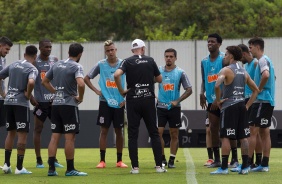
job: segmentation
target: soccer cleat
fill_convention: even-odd
[[[250,170],[253,172],[269,172],[269,166],[263,166],[259,165],[259,166]]]
[[[206,163],[205,162],[204,166],[209,166],[215,161],[212,159],[208,159]]]
[[[89,174],[75,170],[70,170],[72,171],[66,171],[65,176],[86,176]]]
[[[233,161],[228,164],[228,168],[235,168],[239,166],[239,165],[238,161]]]
[[[228,169],[229,168],[224,169],[224,171],[221,167],[219,168],[215,171],[209,173],[213,175],[220,174],[229,174]]]
[[[156,169],[157,174],[158,173],[163,173],[168,171],[163,167],[157,166],[155,167]]]
[[[36,166],[36,168],[44,168],[44,164],[43,163],[39,164],[41,163],[37,163]]]
[[[32,172],[27,170],[23,167],[21,170],[18,170],[16,167],[15,171],[15,174],[32,174]]]
[[[121,161],[120,160],[117,164],[116,162],[116,167],[124,168],[128,168],[128,166]]]
[[[60,164],[60,163],[56,161],[55,163],[55,167],[59,168],[63,168],[64,166]]]
[[[239,165],[235,168],[231,168],[230,171],[233,172],[240,172],[242,164],[241,166],[241,164]]]
[[[104,161],[100,161],[100,163],[95,167],[98,168],[105,168],[106,167],[106,163]]]
[[[162,160],[162,164],[163,168],[165,166],[167,166],[167,161],[166,160]]]
[[[168,168],[175,168],[175,167],[174,163],[169,162],[168,164]]]
[[[12,173],[11,166],[8,167],[6,163],[5,163],[3,167],[2,166],[2,170],[5,174],[9,174]]]
[[[58,176],[58,173],[55,171],[49,170],[48,172],[48,176]]]
[[[138,174],[139,172],[139,168],[137,167],[135,167],[131,169],[130,173],[133,174]]]
[[[221,162],[214,162],[210,165],[206,167],[208,168],[212,168],[221,167]]]
[[[239,170],[238,174],[242,174],[245,175],[249,173],[250,169],[249,165],[248,167],[247,167],[243,169],[240,168],[240,172]]]

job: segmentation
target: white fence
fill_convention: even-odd
[[[180,67],[185,70],[193,87],[193,93],[189,98],[182,102],[182,110],[200,110],[201,108],[199,104],[199,95],[201,84],[201,79],[200,62],[202,58],[209,54],[207,48],[207,41],[201,40],[190,41],[154,41],[146,42],[146,54],[154,58],[158,65],[164,65],[164,51],[168,48],[173,48],[177,50],[177,59],[176,64]],[[268,39],[265,39],[265,54],[271,58],[275,66],[276,78],[276,105],[275,110],[282,110],[282,98],[279,98],[279,94],[282,94],[282,84],[280,80],[282,77],[282,71],[280,74],[280,69],[282,69],[282,62],[279,61],[282,57],[282,38],[272,38]],[[90,43],[83,43],[84,49],[83,55],[80,62],[84,68],[85,75],[89,72],[92,67],[101,59],[105,58],[103,42],[94,42]],[[99,105],[98,96],[87,87],[86,88],[84,101],[80,106],[80,110],[97,110]],[[7,65],[19,59],[23,59],[24,50],[26,45],[15,44],[7,56]],[[60,59],[68,58],[68,50],[69,44],[65,43],[53,43],[52,54],[56,56]],[[125,58],[132,55],[130,48],[131,42],[115,42],[118,50],[117,54],[119,58]],[[224,53],[226,47],[230,45],[237,45],[243,43],[247,45],[248,39],[235,39],[231,40],[224,40],[220,50]],[[92,81],[96,87],[98,85],[98,81],[99,75]],[[181,89],[181,94],[183,93],[183,89]],[[38,46],[37,42],[35,45]]]

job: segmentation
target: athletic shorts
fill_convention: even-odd
[[[207,109],[208,112],[213,114],[217,116],[218,117],[220,117],[220,109],[219,108],[216,110],[210,110],[212,103],[209,103]]]
[[[179,107],[175,107],[169,110],[164,108],[157,108],[158,123],[158,127],[165,127],[168,121],[170,129],[171,128],[177,128],[181,127],[181,108]]]
[[[249,124],[250,126],[254,126],[262,128],[266,128],[271,126],[271,118],[273,114],[274,107],[269,103],[254,103],[252,106],[249,118]]]
[[[29,132],[30,126],[30,111],[29,107],[22,106],[16,105],[4,105],[6,106],[6,110],[7,120],[6,127],[7,131],[16,130],[19,132]]]
[[[251,111],[253,104],[249,107],[249,108],[247,112],[247,121],[250,116]],[[247,103],[250,98],[246,98],[245,100],[245,104],[247,104]]]
[[[247,120],[247,110],[245,106],[245,102],[239,102],[222,110],[220,118],[220,137],[223,138],[228,138],[233,140],[237,140],[249,137],[250,135],[250,131],[249,126]]]
[[[206,112],[205,126],[208,127],[209,127],[209,121],[208,116],[208,112]]]
[[[47,116],[50,120],[51,118],[51,112],[52,106],[50,102],[39,102],[37,106],[34,109],[33,113],[40,121],[45,122],[45,121],[47,118]]]
[[[6,108],[4,104],[4,100],[0,100],[0,127],[7,125],[6,124]]]
[[[98,125],[109,128],[112,122],[113,122],[113,127],[116,128],[122,128],[124,125],[124,108],[117,108],[109,107],[105,101],[100,101],[99,107],[99,111],[97,119],[97,125]]]
[[[63,134],[70,133],[74,133],[78,134],[80,129],[79,114],[79,112],[78,107],[74,106],[66,105],[54,105],[53,107],[52,105],[51,119],[52,123],[51,124],[51,129],[53,133],[59,133]]]

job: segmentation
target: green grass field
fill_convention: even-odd
[[[116,183],[121,183],[125,184],[134,183],[144,183],[148,184],[153,183],[164,183],[183,184],[181,183],[218,184],[224,183],[233,184],[242,183],[242,182],[250,184],[271,183],[281,183],[281,161],[282,149],[271,149],[270,168],[270,173],[251,173],[248,175],[239,175],[236,173],[229,173],[229,175],[210,175],[209,173],[215,169],[206,168],[203,165],[207,158],[206,148],[180,148],[177,153],[176,164],[177,168],[173,169],[168,169],[168,173],[156,173],[154,167],[154,162],[151,148],[139,148],[139,155],[140,173],[135,175],[129,174],[130,168],[115,168],[116,156],[116,150],[112,148],[107,149],[106,158],[107,167],[104,169],[96,169],[95,167],[99,161],[99,149],[76,149],[75,158],[75,168],[88,173],[88,176],[82,177],[64,177],[65,168],[58,168],[57,170],[60,176],[52,177],[48,177],[47,174],[47,149],[43,149],[42,152],[45,168],[41,169],[35,168],[35,155],[33,149],[28,149],[25,156],[24,167],[33,172],[31,175],[0,174],[0,182],[7,184],[11,183],[15,184],[20,183],[53,183],[58,184],[65,183],[69,184],[76,183],[97,183],[101,184]],[[62,164],[65,165],[64,149],[58,149],[57,157]],[[11,162],[13,173],[16,165],[16,150],[13,150]],[[123,161],[130,166],[127,147],[124,150]],[[4,163],[4,150],[0,148],[0,163]],[[166,147],[166,155],[169,155],[169,149]],[[238,154],[240,154],[240,150],[238,150]]]

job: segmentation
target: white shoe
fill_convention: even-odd
[[[2,168],[2,169],[5,174],[9,174],[12,173],[11,166],[9,168],[6,163],[5,163],[3,167]]]
[[[167,171],[164,167],[156,166],[155,169],[156,167],[156,172],[159,173],[167,172]]]
[[[16,167],[15,171],[15,174],[30,174],[33,172],[26,170],[24,167],[20,170],[19,171]]]
[[[139,172],[139,168],[137,167],[133,167],[135,168],[131,168],[133,169],[129,172],[132,174],[138,174]]]

